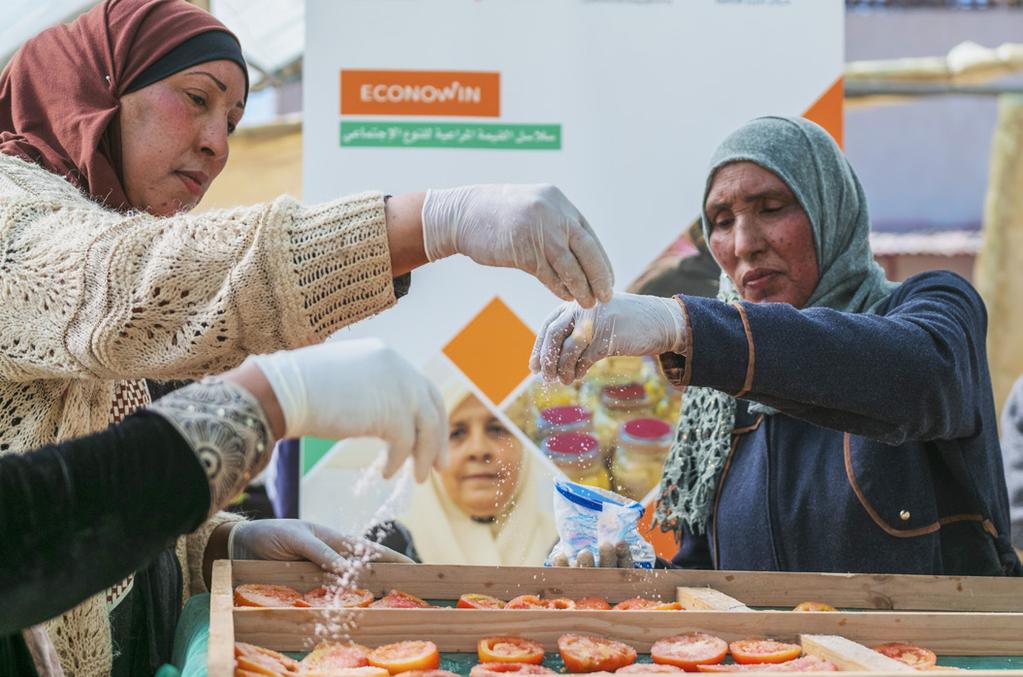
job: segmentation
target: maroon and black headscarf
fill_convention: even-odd
[[[182,0],[106,0],[69,24],[54,26],[24,43],[0,74],[0,151],[33,162],[63,177],[90,194],[98,202],[119,210],[128,207],[121,174],[120,137],[117,123],[121,97],[190,66],[209,61],[227,59],[235,61],[246,75],[246,95],[248,88],[247,72],[237,38],[214,16]]]

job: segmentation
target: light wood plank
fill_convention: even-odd
[[[747,612],[752,610],[742,602],[710,587],[678,587],[677,592],[677,600],[685,610],[710,610]]]
[[[800,643],[805,654],[828,660],[835,664],[841,670],[846,670],[887,673],[916,672],[916,670],[908,665],[883,655],[863,645],[840,636],[832,635],[817,635],[805,634],[800,636]]]
[[[231,560],[216,560],[213,565],[210,604],[210,620],[207,661],[208,673],[210,677],[231,677],[235,672],[234,649],[235,633],[233,611],[232,565]]]
[[[380,564],[372,566],[359,583],[379,595],[392,587],[432,599],[454,599],[466,592],[484,593],[507,599],[522,594],[580,597],[598,595],[615,602],[637,596],[674,599],[677,587],[710,587],[752,606],[792,607],[805,600],[823,601],[837,607],[891,610],[974,611],[1023,612],[1023,578],[999,577],[967,577],[813,573],[614,569],[587,570],[533,567],[493,567]],[[324,575],[316,565],[305,562],[276,562],[240,561],[234,562],[234,582],[282,583],[304,591],[321,584]]]
[[[707,632],[729,641],[760,636],[795,643],[801,634],[840,635],[869,646],[897,640],[924,646],[942,655],[1023,655],[1023,615],[999,613],[965,615],[956,613],[925,613],[903,614],[875,612],[800,614],[781,611],[742,613],[715,611],[633,612],[527,610],[463,610],[447,608],[414,610],[357,610],[332,613],[335,619],[342,615],[354,620],[353,638],[370,646],[414,638],[434,640],[443,651],[473,651],[480,636],[517,633],[543,643],[548,650],[556,650],[557,637],[566,632],[594,633],[627,642],[644,653],[654,641],[666,636],[695,631]],[[331,612],[308,609],[234,609],[236,638],[282,651],[305,650],[317,635],[317,625],[326,626]]]

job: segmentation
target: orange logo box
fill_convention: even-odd
[[[467,71],[410,71],[342,69],[340,76],[340,114],[457,116],[496,117],[500,116],[500,73]]]

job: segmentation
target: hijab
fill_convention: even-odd
[[[217,18],[183,0],[106,0],[68,24],[56,25],[23,44],[0,74],[0,151],[36,164],[67,179],[98,202],[119,210],[129,208],[121,174],[120,137],[117,121],[121,98],[134,84],[167,72],[159,63],[180,46],[198,36],[214,31],[228,35],[232,41],[214,40],[220,47],[202,61],[230,58],[230,44],[239,42]],[[199,62],[182,59],[178,51],[175,62],[184,68]],[[246,71],[239,46],[236,61]]]
[[[508,508],[492,524],[474,520],[457,506],[448,494],[438,473],[433,470],[428,481],[415,487],[408,512],[400,518],[411,534],[421,562],[429,564],[516,565],[541,566],[557,538],[552,516],[538,507],[537,488],[541,482],[551,480],[544,472],[542,464],[533,457],[533,451],[527,447],[523,450],[518,482]],[[441,388],[449,415],[473,393],[463,384],[453,378]]]
[[[706,180],[701,213],[703,236],[709,241],[712,224],[704,207],[718,170],[728,164],[749,161],[777,175],[790,188],[811,223],[819,274],[817,285],[804,307],[824,307],[851,313],[871,313],[898,285],[886,280],[883,270],[875,261],[869,245],[870,220],[863,188],[844,154],[825,130],[807,119],[771,116],[754,119],[728,136],[714,152]],[[708,388],[690,387],[686,392],[683,411],[664,470],[654,521],[665,531],[677,531],[684,527],[694,534],[705,532],[720,474],[728,454],[735,424],[736,400],[725,393]],[[731,279],[722,272],[719,299],[730,302],[740,299]],[[775,409],[753,402],[749,411],[766,415],[778,413]]]

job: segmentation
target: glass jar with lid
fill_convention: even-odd
[[[610,481],[603,463],[599,442],[593,435],[577,432],[564,432],[550,435],[541,442],[540,448],[552,461],[572,481],[605,489],[610,489]]]
[[[652,489],[659,484],[663,473],[663,466],[673,441],[673,428],[661,419],[649,417],[630,420],[621,426],[612,462],[613,490],[635,500],[641,500]]]
[[[632,382],[619,385],[606,385],[600,390],[599,405],[594,414],[594,430],[601,444],[605,458],[609,457],[613,450],[622,424],[633,419],[653,416],[656,402],[651,397],[644,384],[640,382]]]
[[[540,441],[552,434],[567,432],[575,432],[592,433],[593,427],[592,412],[584,407],[578,406],[560,406],[547,408],[539,411],[534,421],[535,431],[535,440]]]

